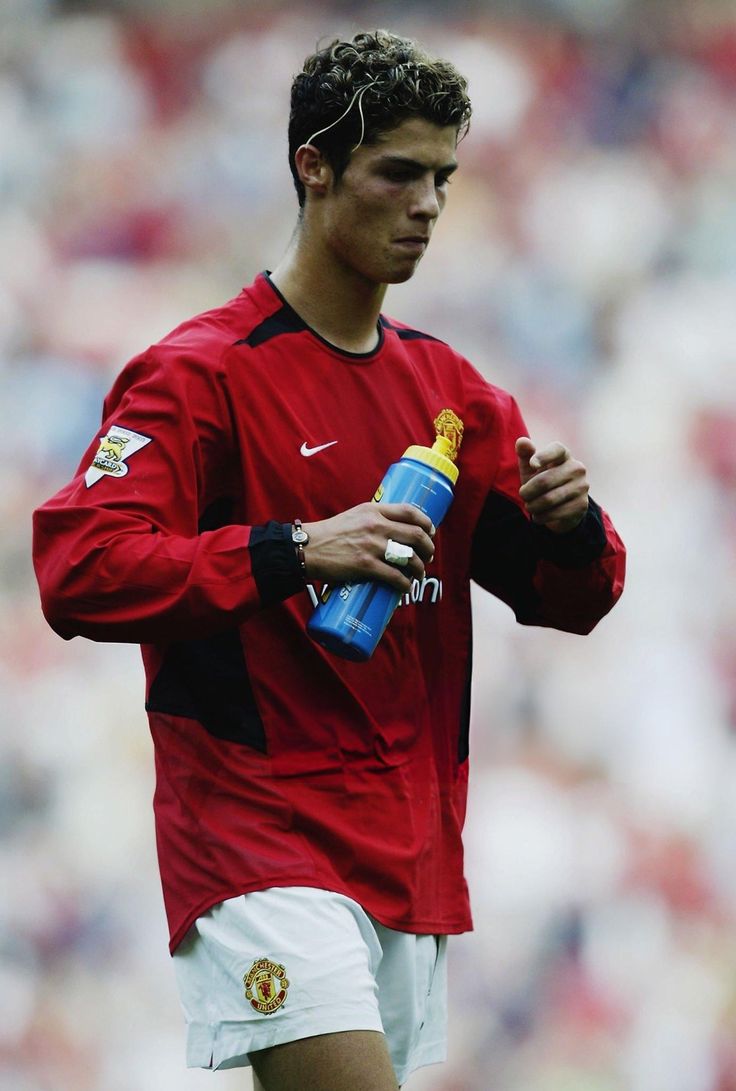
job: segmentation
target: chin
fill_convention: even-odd
[[[394,268],[386,277],[384,283],[391,284],[397,284],[407,282],[415,273],[419,262],[415,262],[410,265],[402,268]]]
[[[415,270],[402,273],[398,272],[387,278],[383,283],[390,284],[399,284],[408,281],[414,274]]]

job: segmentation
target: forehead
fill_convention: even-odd
[[[430,167],[440,168],[454,162],[457,143],[457,129],[453,126],[440,126],[423,118],[409,118],[402,122],[395,128],[378,136],[372,145],[364,145],[357,149],[352,158],[357,159],[360,153],[364,153],[363,158],[367,160],[378,159],[387,155],[414,160]]]

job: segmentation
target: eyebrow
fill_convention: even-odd
[[[427,170],[431,170],[435,173],[453,173],[458,167],[457,161],[452,161],[436,168],[411,158],[397,155],[387,154],[379,158],[378,163],[382,165],[391,165],[402,166],[422,172]]]

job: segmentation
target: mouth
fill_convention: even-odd
[[[421,254],[428,245],[429,239],[427,236],[411,236],[395,240],[396,244],[405,250]]]

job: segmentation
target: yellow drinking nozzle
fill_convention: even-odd
[[[452,458],[454,451],[454,445],[445,435],[437,435],[431,449],[441,455],[448,458]]]

